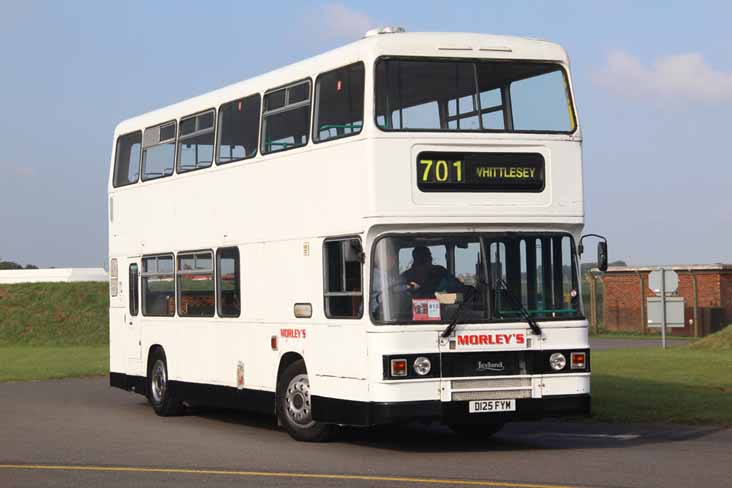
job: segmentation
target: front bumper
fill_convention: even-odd
[[[497,423],[525,420],[535,420],[547,417],[570,416],[586,416],[590,414],[591,398],[590,394],[579,394],[575,395],[557,395],[540,398],[516,399],[516,411],[511,412],[468,414],[468,401],[458,401],[442,402],[438,400],[403,402],[362,402],[315,396],[312,397],[312,406],[315,420],[330,423],[349,425],[365,426],[403,422],[414,420],[437,420],[450,424],[474,424]]]

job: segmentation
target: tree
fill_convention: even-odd
[[[16,262],[12,261],[6,261],[0,260],[0,270],[11,270],[34,269],[40,269],[36,265],[30,264],[24,266]]]
[[[0,270],[12,270],[23,269],[23,266],[15,262],[11,261],[0,261]]]

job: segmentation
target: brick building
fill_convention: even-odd
[[[681,328],[669,329],[673,335],[686,336],[703,336],[715,331],[732,322],[732,264],[715,264],[713,265],[682,265],[666,266],[678,273],[679,285],[676,295],[684,298],[685,316],[685,326]],[[604,290],[603,310],[604,326],[608,331],[651,332],[659,332],[658,328],[649,329],[647,325],[646,298],[657,295],[648,287],[648,274],[659,267],[629,267],[615,266],[609,268],[602,278]]]

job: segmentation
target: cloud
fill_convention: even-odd
[[[372,18],[363,12],[351,9],[341,3],[329,3],[324,5],[320,11],[310,19],[311,26],[322,38],[329,39],[359,39],[370,29],[378,25]]]
[[[659,57],[651,65],[647,66],[634,56],[622,51],[611,51],[608,56],[605,66],[594,73],[593,80],[613,93],[624,96],[661,98],[681,102],[732,102],[732,72],[719,71],[707,64],[701,53],[688,53]]]

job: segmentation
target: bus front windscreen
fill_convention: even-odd
[[[517,61],[461,61],[447,60],[382,58],[376,64],[376,123],[384,131],[456,131],[572,133],[576,125],[565,71],[556,63]]]
[[[459,323],[478,323],[502,321],[523,321],[521,308],[536,320],[564,320],[582,318],[581,313],[574,243],[570,235],[562,233],[513,233],[460,236],[428,235],[389,236],[379,239],[374,248],[371,273],[370,312],[374,322],[384,324],[411,324],[448,323],[459,313]]]

